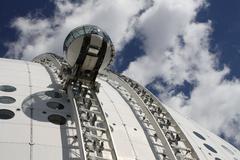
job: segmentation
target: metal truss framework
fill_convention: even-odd
[[[107,82],[118,91],[129,105],[134,108],[135,107],[138,118],[146,128],[149,126],[155,130],[151,135],[145,133],[147,137],[150,136],[161,142],[158,144],[152,142],[152,149],[157,160],[158,159],[183,160],[198,160],[199,158],[185,135],[172,116],[155,96],[148,90],[126,76],[116,74],[108,70],[100,74],[98,78],[105,77]],[[81,160],[94,159],[104,160],[111,159],[119,159],[113,143],[109,126],[103,111],[94,90],[77,82],[69,84],[69,85],[66,91],[73,107],[74,117],[77,129],[77,137],[79,145]],[[60,87],[63,81],[59,75],[62,66],[67,65],[67,63],[63,58],[51,53],[47,53],[36,57],[33,61],[41,64],[50,69]],[[123,92],[127,93],[127,97]]]

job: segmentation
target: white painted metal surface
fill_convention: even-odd
[[[98,95],[99,100],[103,103],[103,109],[108,116],[107,117],[112,129],[112,134],[115,144],[119,159],[137,159],[141,160],[148,159],[154,159],[154,156],[149,145],[142,128],[137,120],[128,104],[124,101],[117,91],[110,86],[110,85],[103,81],[98,80],[101,84],[100,91]]]
[[[215,158],[218,158],[224,160],[239,160],[240,158],[240,154],[239,150],[238,150],[227,142],[222,139],[211,132],[203,128],[197,124],[193,121],[185,118],[178,113],[172,109],[166,106],[165,105],[166,108],[171,114],[178,123],[181,128],[185,134],[188,138],[188,139],[194,147],[200,158],[201,159],[207,159],[205,160],[211,159],[215,160]],[[204,144],[206,144],[212,147],[216,152],[213,152],[207,148],[206,148]],[[201,139],[192,132],[196,132],[200,134],[205,138]]]
[[[66,116],[72,114],[70,103],[66,101],[67,99],[63,94],[63,98],[53,98],[49,97],[44,93],[47,91],[59,89],[51,86],[52,84],[51,78],[45,68],[41,65],[36,63],[14,60],[0,59],[0,85],[10,85],[15,87],[17,91],[11,92],[6,92],[0,91],[0,96],[9,96],[15,98],[16,102],[9,104],[0,103],[0,110],[5,109],[10,110],[16,114],[12,119],[0,119],[0,159],[7,160],[12,160],[21,159],[28,160],[35,159],[33,160],[48,159],[68,159],[77,157],[78,151],[74,147],[78,145],[72,142],[74,141],[72,137],[76,135],[76,131],[74,126],[74,122]],[[66,117],[67,121],[66,125],[62,126],[53,124],[48,121],[48,115],[57,114]],[[48,108],[46,104],[48,102],[58,102],[64,105],[64,110],[55,110]],[[32,116],[30,113],[30,108],[33,108]]]
[[[42,65],[35,63],[16,60],[0,59],[0,86],[5,85],[15,86],[16,91],[10,92],[0,91],[0,97],[7,96],[14,98],[16,101],[10,104],[0,103],[0,114],[2,109],[6,109],[15,113],[14,117],[10,119],[0,119],[0,159],[7,160],[14,160],[18,159],[25,160],[66,160],[79,159],[79,146],[76,137],[77,133],[75,124],[72,118],[72,107],[65,93],[58,89],[58,85],[54,84],[48,70]],[[137,159],[146,160],[150,160],[155,159],[154,152],[143,127],[140,123],[130,105],[110,84],[106,82],[107,78],[96,79],[101,85],[99,92],[97,95],[111,130],[111,134],[118,158],[121,160],[133,160]],[[200,160],[240,160],[240,152],[234,147],[212,133],[199,126],[194,122],[185,118],[178,113],[167,106],[163,105],[164,107],[171,115],[177,123],[195,150]],[[60,115],[66,118],[66,124],[62,125],[57,125],[49,122],[49,116],[54,114]],[[57,102],[63,105],[65,109],[54,109],[47,107],[47,102]],[[45,92],[53,90],[60,93],[61,98],[54,98],[47,96]]]

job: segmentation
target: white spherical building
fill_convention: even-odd
[[[67,37],[64,44],[64,51],[66,55],[66,59],[51,53],[44,54],[37,57],[32,62],[6,59],[0,59],[0,154],[0,158],[4,160],[107,160],[187,160],[240,160],[240,151],[222,139],[205,129],[199,126],[191,120],[184,117],[158,100],[153,94],[136,82],[125,76],[114,73],[107,68],[114,55],[114,48],[108,35],[96,26],[89,25],[74,29]]]

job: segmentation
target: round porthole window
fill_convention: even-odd
[[[48,119],[51,123],[59,125],[64,125],[66,122],[66,120],[63,116],[55,114],[53,114],[49,116]]]
[[[0,109],[0,119],[10,119],[14,117],[15,115],[15,113],[9,110],[5,109]]]
[[[193,134],[199,138],[203,140],[206,140],[204,136],[203,136],[199,133],[195,131],[193,131]]]
[[[56,110],[60,110],[64,109],[64,107],[61,103],[55,102],[47,102],[47,106],[52,109]]]
[[[0,91],[7,92],[12,92],[16,91],[16,88],[12,86],[8,85],[0,85]]]
[[[223,148],[228,152],[233,155],[234,155],[234,152],[230,150],[230,149],[223,145],[221,145],[222,147]]]
[[[59,93],[55,91],[46,91],[45,94],[50,97],[53,98],[62,98],[62,95]]]
[[[217,152],[213,147],[209,145],[204,143],[204,146],[209,150],[215,153],[217,153]]]
[[[5,96],[0,96],[0,103],[6,104],[10,104],[15,102],[16,101],[13,97]]]

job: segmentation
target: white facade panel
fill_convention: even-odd
[[[0,142],[0,155],[2,160],[30,160],[30,148],[28,142],[27,144],[15,143],[4,143]]]
[[[7,96],[14,98],[16,101],[6,104],[0,101],[0,110],[8,110],[13,112],[14,116],[9,119],[5,119],[0,117],[0,159],[7,160],[14,160],[18,159],[25,160],[58,160],[79,159],[79,142],[75,123],[73,119],[72,106],[68,99],[69,99],[63,91],[59,91],[45,67],[39,64],[21,61],[0,59],[0,85],[9,85],[15,87],[16,91],[10,92],[0,91],[0,97]],[[146,137],[155,133],[153,126],[149,125],[149,134],[146,134],[141,121],[142,114],[137,115],[130,104],[129,99],[132,97],[128,91],[120,92],[111,86],[108,82],[98,79],[97,81],[101,84],[99,93],[96,93],[110,129],[111,138],[119,160],[151,160],[155,158],[153,151],[154,146],[150,144],[149,139],[161,145],[160,139],[155,140],[153,137]],[[200,160],[240,160],[240,152],[235,148],[223,140],[212,133],[204,129],[191,120],[185,118],[171,108],[164,106],[186,137],[196,152]],[[63,117],[66,121],[66,125],[58,125],[48,121],[51,115],[57,115]],[[57,92],[60,97],[52,97],[48,95],[48,91]],[[54,102],[63,106],[51,106],[48,102]],[[127,95],[127,100],[121,94]],[[106,134],[102,137],[106,138]],[[99,133],[94,136],[99,136]],[[171,125],[169,128],[173,128]]]
[[[8,122],[10,123],[5,123],[2,121],[0,121],[1,134],[0,139],[0,143],[4,142],[7,143],[29,143],[30,137],[30,125],[22,124],[15,124]]]
[[[234,148],[226,142],[207,130],[205,129],[204,129],[193,121],[185,118],[178,113],[172,109],[166,106],[165,106],[171,114],[180,125],[181,128],[185,133],[189,139],[189,140],[193,145],[201,157],[204,157],[204,159],[210,159],[215,160],[215,158],[219,158],[225,160],[230,159],[237,160],[236,156],[240,158],[239,154],[239,150],[235,155]],[[227,146],[228,149],[229,147],[230,152],[226,151],[227,150],[222,147],[222,145]],[[205,138],[199,138],[201,137],[195,135],[193,132],[196,132]],[[206,147],[206,146],[210,146],[210,149]],[[232,151],[234,154],[229,153]],[[212,148],[214,149],[212,151],[211,147]]]
[[[111,124],[115,123],[117,125],[110,125],[113,126],[113,131],[112,133],[113,137],[119,156],[125,156],[126,154],[129,156],[131,155],[132,159],[154,159],[154,156],[152,152],[150,147],[143,130],[135,116],[130,107],[116,90],[111,87],[110,85],[103,81],[100,81],[102,85],[100,89],[100,93],[103,92],[108,99],[109,105],[107,106],[113,109],[110,113],[111,114],[115,112],[114,117],[113,119],[108,119],[109,124]],[[103,107],[105,111],[106,103],[106,98],[104,101],[105,106],[104,104]],[[100,101],[103,101],[101,96],[98,93]],[[122,142],[126,142],[123,145]],[[117,146],[120,144],[123,146]],[[145,152],[141,151],[145,150]]]

